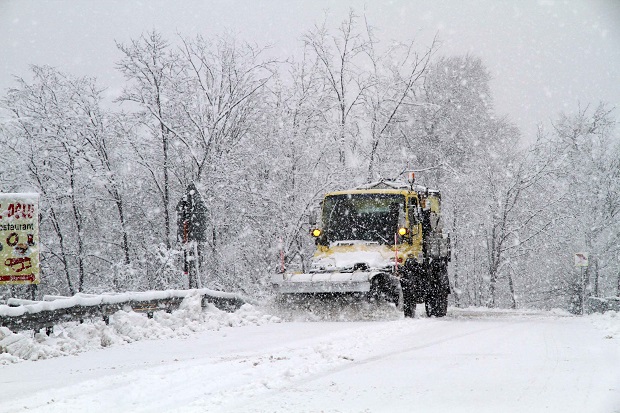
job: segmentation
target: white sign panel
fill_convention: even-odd
[[[576,253],[574,257],[575,266],[578,267],[588,267],[589,265],[588,258],[588,254],[586,253]]]
[[[39,211],[39,194],[14,193],[12,194],[0,194],[0,284],[36,284],[40,283],[39,272],[39,225],[38,221]]]

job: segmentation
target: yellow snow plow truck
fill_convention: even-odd
[[[412,172],[408,182],[384,180],[351,189],[326,194],[321,205],[320,219],[311,219],[311,234],[315,237],[316,247],[308,273],[276,273],[271,281],[279,296],[297,298],[304,295],[335,296],[351,295],[390,302],[403,309],[406,317],[414,317],[416,304],[425,303],[427,315],[441,317],[446,315],[450,290],[447,268],[451,253],[449,236],[443,234],[441,215],[441,192],[415,184]]]

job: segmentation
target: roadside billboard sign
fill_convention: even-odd
[[[39,195],[35,193],[0,193],[0,284],[36,284],[40,283],[39,266]]]

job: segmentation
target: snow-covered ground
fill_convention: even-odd
[[[87,411],[92,412],[406,412],[620,412],[620,314],[612,312],[584,317],[571,317],[561,312],[520,311],[491,311],[483,309],[450,309],[449,317],[404,319],[384,310],[380,320],[329,314],[309,317],[300,312],[291,316],[272,316],[269,310],[245,306],[233,315],[210,308],[200,312],[199,302],[189,297],[180,310],[172,314],[158,313],[151,321],[142,315],[118,312],[107,326],[102,322],[67,325],[54,331],[53,336],[13,334],[2,328],[0,335],[0,393],[0,412],[36,411],[41,412]]]

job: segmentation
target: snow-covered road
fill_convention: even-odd
[[[451,309],[450,316],[443,319],[416,318],[381,321],[271,323],[199,332],[186,337],[143,341],[62,357],[0,366],[0,412],[38,411],[43,412],[317,412],[496,412],[620,412],[620,346],[618,337],[610,336],[589,318],[568,317],[545,313],[526,314],[472,311]]]

